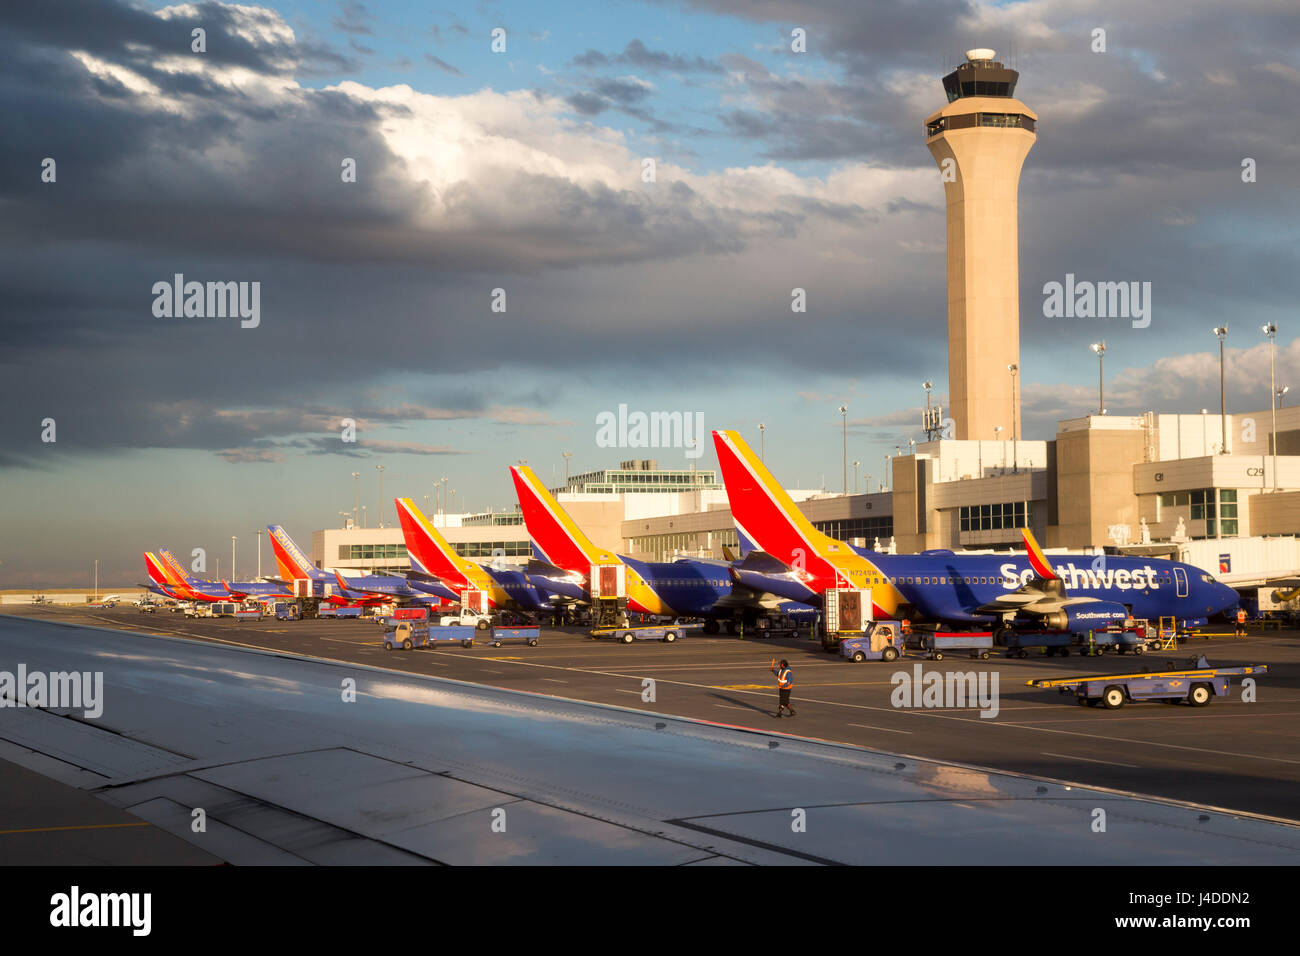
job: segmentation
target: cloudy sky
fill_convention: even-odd
[[[512,507],[507,465],[524,458],[542,475],[604,467],[634,456],[690,466],[682,451],[598,448],[596,416],[619,407],[702,414],[705,428],[767,429],[768,460],[787,485],[840,486],[839,403],[849,406],[850,456],[878,474],[893,447],[918,434],[922,379],[946,380],[943,189],[923,137],[923,119],[945,102],[939,78],[972,46],[990,46],[1022,73],[1017,95],[1041,116],[1020,187],[1023,434],[1050,439],[1057,421],[1095,408],[1095,339],[1106,338],[1110,412],[1198,410],[1218,403],[1216,323],[1229,323],[1229,410],[1268,408],[1268,353],[1260,325],[1278,324],[1278,380],[1300,384],[1300,315],[1296,311],[1300,208],[1300,11],[1291,0],[1000,3],[737,0],[437,4],[344,0],[172,5],[124,0],[26,0],[0,9],[0,324],[0,587],[85,583],[98,557],[103,581],[125,584],[140,578],[140,551],[161,546],[226,554],[238,534],[244,577],[256,527],[282,522],[303,541],[353,506],[354,470],[374,524],[382,463],[385,494],[427,495],[443,475],[461,507]],[[1043,284],[1065,277],[1152,283],[1152,323],[1043,317]],[[260,282],[260,320],[155,316],[153,286],[180,273],[189,281]],[[791,312],[791,289],[806,289],[807,313]],[[358,422],[356,443],[340,440],[341,419]],[[1242,182],[1244,159],[1255,160],[1257,182]],[[42,441],[44,419],[54,419],[56,442]]]

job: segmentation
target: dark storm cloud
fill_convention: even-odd
[[[887,191],[883,208],[791,195],[769,184],[758,209],[666,177],[650,189],[590,181],[536,167],[495,170],[488,186],[460,181],[435,196],[426,170],[391,153],[379,126],[401,110],[340,90],[295,89],[281,97],[223,83],[215,68],[240,66],[273,86],[324,60],[317,48],[279,36],[276,21],[206,3],[196,17],[164,21],[118,2],[7,8],[0,14],[0,113],[8,120],[0,160],[0,316],[5,332],[0,465],[43,466],[74,451],[161,447],[207,449],[231,461],[274,460],[337,436],[336,416],[370,420],[370,427],[507,422],[480,397],[527,375],[528,403],[544,412],[560,399],[536,380],[567,381],[575,367],[617,389],[760,374],[870,374],[882,354],[892,370],[941,371],[945,300],[939,182],[925,203]],[[1176,322],[1212,310],[1233,315],[1294,300],[1293,249],[1284,241],[1298,211],[1289,172],[1297,167],[1285,46],[1295,30],[1281,21],[1226,48],[1210,80],[1149,28],[1154,60],[1113,52],[1103,57],[1048,50],[1022,54],[1022,95],[1044,118],[1022,182],[1022,322],[1026,344],[1096,338],[1099,327],[1042,320],[1040,286],[1069,270],[1091,278],[1153,280],[1157,315],[1149,335],[1129,331],[1128,348],[1161,353],[1178,344]],[[941,105],[939,56],[973,43],[940,18],[961,6],[913,4],[932,23],[924,30],[899,13],[872,22],[882,35],[846,46],[872,12],[835,4],[773,22],[809,26],[811,54],[843,65],[847,79],[818,78],[796,57],[799,75],[733,54],[726,67],[742,76],[725,130],[778,157],[864,160],[881,168],[931,168],[920,131],[925,112]],[[234,320],[154,319],[151,286],[179,272],[194,280],[260,280],[263,322],[243,331]],[[359,397],[384,382],[418,395],[417,405],[464,416],[432,419],[400,404],[390,416]],[[127,67],[156,88],[157,108],[110,75],[92,75],[69,50]],[[189,28],[207,27],[210,72],[164,70],[162,55],[189,56]],[[573,108],[651,116],[626,89],[621,104],[593,90],[573,94]],[[1193,28],[1191,19],[1168,26],[1185,50],[1227,28],[1212,19]],[[456,228],[431,230],[418,215],[436,202],[448,209]],[[1245,187],[1237,174],[1241,155],[1260,158],[1261,184]],[[1176,225],[1232,215],[1249,233]],[[790,288],[808,287],[810,314],[791,316]],[[802,240],[817,228],[848,226],[847,241]],[[41,447],[39,421],[58,419],[60,445]],[[754,248],[785,236],[802,242],[758,258]],[[58,184],[39,182],[43,156],[58,158]],[[357,159],[358,182],[340,183],[341,158]],[[492,289],[509,291],[509,312],[490,312]],[[423,431],[410,441],[436,449],[444,444]],[[748,10],[788,14],[784,4],[754,4]],[[442,379],[450,395],[418,384]],[[704,275],[671,271],[702,262]]]
[[[99,57],[142,65],[161,55],[205,56],[214,64],[243,66],[258,72],[272,72],[302,54],[296,45],[260,32],[255,40],[240,34],[245,27],[271,27],[280,20],[271,11],[249,6],[242,11],[212,1],[196,3],[193,15],[175,7],[171,16],[165,19],[139,7],[112,0],[49,0],[41,3],[5,4],[3,17],[8,46],[85,51]],[[202,27],[207,33],[206,54],[191,53],[191,30]]]

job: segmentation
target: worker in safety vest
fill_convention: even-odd
[[[795,716],[795,712],[790,705],[790,696],[793,685],[792,673],[786,660],[782,659],[779,664],[773,659],[770,670],[776,677],[778,683],[779,699],[778,709],[774,717],[782,717],[782,709],[789,710],[790,716]]]
[[[1246,626],[1247,616],[1244,608],[1239,607],[1236,613],[1236,622],[1235,637],[1242,638],[1246,637]]]

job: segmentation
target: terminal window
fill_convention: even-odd
[[[843,541],[851,541],[856,538],[864,539],[868,547],[874,544],[874,539],[878,537],[882,539],[882,545],[894,533],[892,516],[848,519],[814,522],[814,527],[819,531],[833,538]]]
[[[531,556],[531,542],[527,540],[514,540],[510,541],[482,541],[457,543],[452,546],[460,556],[467,558],[489,558],[502,555],[516,557]]]
[[[407,558],[407,550],[404,544],[381,544],[377,545],[340,545],[339,550],[339,560],[370,560],[392,558]]]
[[[965,506],[960,509],[960,532],[966,532],[1026,528],[1033,516],[1029,502],[1013,502]]]

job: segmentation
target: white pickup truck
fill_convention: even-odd
[[[489,629],[493,624],[489,615],[463,608],[459,614],[451,614],[439,616],[438,625],[443,626],[457,625],[472,626],[481,631]]]

